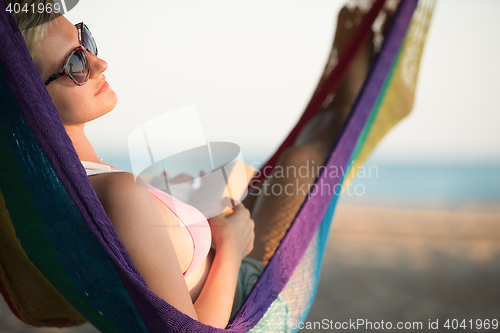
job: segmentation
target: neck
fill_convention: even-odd
[[[86,136],[84,130],[84,124],[79,125],[65,125],[66,131],[71,140],[80,160],[94,162],[101,162],[101,160],[97,154],[94,150],[90,142]]]

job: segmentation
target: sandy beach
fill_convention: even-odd
[[[373,205],[355,206],[340,202],[332,225],[315,302],[304,325],[325,321],[346,322],[362,319],[373,323],[422,322],[423,330],[409,329],[401,331],[428,331],[428,323],[438,321],[441,332],[447,319],[470,320],[500,319],[500,206],[483,206],[473,205],[422,207],[402,207]],[[29,328],[12,315],[2,297],[0,307],[0,333],[13,332],[96,332],[90,324],[68,329]],[[459,332],[474,332],[477,330],[460,328]],[[311,332],[325,331],[317,328],[303,331]],[[357,331],[368,332],[372,330],[361,327]]]
[[[439,320],[439,331],[445,331],[442,326],[449,319],[453,320],[500,319],[500,224],[500,207],[463,206],[406,208],[366,206],[362,207],[339,205],[333,222],[325,256],[316,299],[307,320],[312,322],[326,319],[341,322],[360,319],[376,322],[423,322],[423,331],[428,331],[428,323]],[[476,332],[470,329],[460,329],[460,332]],[[363,325],[361,331],[373,331]]]

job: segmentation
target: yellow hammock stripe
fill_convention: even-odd
[[[350,170],[346,175],[343,188],[346,188],[354,178],[356,173],[378,143],[392,127],[409,114],[413,106],[416,86],[421,57],[433,12],[435,0],[421,0],[418,4],[407,34],[403,43],[401,51],[397,59],[398,61],[393,71],[391,80],[386,91],[379,108],[376,112],[372,122],[367,122],[366,135],[360,137],[361,142],[357,142],[361,149],[357,149],[350,165]]]
[[[77,325],[86,321],[81,314],[77,312],[40,272],[36,268],[25,253],[17,236],[4,200],[3,194],[0,191],[0,244],[2,244],[2,251],[0,251],[0,278],[4,284],[7,293],[22,321],[32,326],[50,326],[61,327],[73,325]]]

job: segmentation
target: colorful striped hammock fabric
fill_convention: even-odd
[[[47,91],[13,19],[5,9],[5,2],[1,0],[0,5],[0,252],[0,291],[14,314],[31,326],[72,326],[88,321],[102,332],[183,332],[248,331],[277,332],[292,331],[290,324],[283,321],[285,314],[273,310],[272,304],[279,295],[290,305],[291,317],[298,321],[305,319],[313,300],[329,228],[338,196],[311,193],[304,202],[287,233],[242,307],[232,319],[226,330],[217,329],[199,322],[182,313],[150,291],[132,262],[97,198]],[[325,163],[326,167],[350,165],[354,150],[359,151],[373,130],[378,131],[374,117],[384,113],[384,96],[391,95],[391,83],[398,79],[404,53],[416,44],[406,34],[419,25],[426,33],[429,20],[411,21],[418,0],[406,0],[401,2],[388,29],[381,51],[374,60],[370,73],[337,141]],[[336,89],[348,64],[367,37],[371,25],[385,1],[377,0],[363,20],[358,32],[340,59],[339,64],[315,96],[294,130],[267,165],[275,165],[278,154],[290,144],[303,125],[312,117],[328,94]],[[343,177],[331,178],[324,171],[315,182],[319,187],[341,185]],[[417,13],[430,18],[429,6],[420,4]],[[419,43],[419,56],[424,43]]]

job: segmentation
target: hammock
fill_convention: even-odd
[[[102,332],[209,332],[224,331],[201,323],[182,313],[150,291],[129,257],[104,211],[90,183],[13,19],[6,10],[4,0],[0,4],[0,205],[0,290],[11,311],[21,320],[32,326],[53,326],[58,327],[78,325],[87,321]],[[375,59],[361,92],[346,121],[339,137],[325,163],[325,167],[358,165],[388,129],[409,112],[412,106],[419,61],[434,2],[424,0],[413,15],[418,0],[406,0],[401,2],[388,29],[381,51]],[[253,331],[272,332],[295,331],[284,319],[287,315],[297,321],[305,320],[315,295],[325,245],[338,194],[322,195],[311,192],[294,219],[288,231],[251,292],[226,329],[231,332]],[[313,116],[330,93],[334,92],[346,72],[349,63],[368,36],[372,25],[385,0],[377,0],[365,16],[356,33],[336,66],[316,92],[299,122],[279,149],[266,165],[275,165],[278,155],[291,144],[304,124]],[[330,187],[342,184],[342,177],[331,177],[326,171],[317,176],[316,184],[320,187],[327,183]],[[272,307],[279,294],[287,302],[289,314]]]

